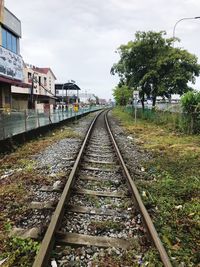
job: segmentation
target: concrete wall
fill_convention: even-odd
[[[7,28],[11,31],[16,35],[19,37],[21,37],[21,23],[19,19],[6,8],[4,8],[4,19],[3,23],[6,27]]]
[[[12,109],[21,110],[26,110],[28,107],[28,94],[27,96],[19,95],[12,95]]]
[[[0,101],[0,108],[11,108],[11,86],[8,84],[0,84],[0,90],[1,94]]]

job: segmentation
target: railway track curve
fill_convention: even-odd
[[[163,245],[158,235],[150,217],[142,201],[138,191],[132,179],[124,162],[110,127],[107,116],[108,111],[103,111],[98,114],[91,123],[67,181],[65,185],[61,196],[53,215],[34,262],[33,267],[42,267],[51,266],[52,258],[56,258],[57,262],[62,259],[64,254],[62,250],[65,246],[78,247],[82,246],[104,248],[108,249],[115,248],[117,252],[130,250],[133,245],[134,236],[137,235],[139,240],[144,240],[148,247],[150,242],[155,246],[161,261],[165,267],[171,267],[172,265]],[[79,257],[83,262],[82,266],[89,266],[84,264],[85,256]],[[102,249],[103,256],[107,254]],[[66,265],[59,266],[69,266],[66,259]],[[86,255],[89,259],[91,255]],[[144,228],[141,226],[143,221]]]

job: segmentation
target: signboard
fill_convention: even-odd
[[[4,76],[23,81],[23,64],[22,57],[2,47],[0,47],[0,74]]]
[[[134,90],[133,93],[133,98],[134,100],[138,100],[139,98],[139,90]]]

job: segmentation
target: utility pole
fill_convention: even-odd
[[[28,101],[28,109],[33,109],[34,107],[34,87],[35,73],[33,73],[31,87],[30,93]]]

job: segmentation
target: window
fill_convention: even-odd
[[[19,52],[18,51],[18,48],[17,37],[13,34],[7,30],[3,28],[2,29],[2,46],[7,49],[15,53]]]
[[[17,53],[17,39],[13,34],[12,36],[12,47],[11,51],[14,51],[12,52]]]
[[[48,78],[44,77],[44,86],[47,86],[47,79]]]
[[[12,50],[12,36],[10,32],[7,32],[7,49]]]
[[[32,81],[32,75],[29,71],[28,73],[28,82],[31,83]]]
[[[6,48],[7,46],[7,34],[6,30],[2,28],[2,46]]]
[[[30,72],[28,72],[28,79],[31,79],[32,76]]]

